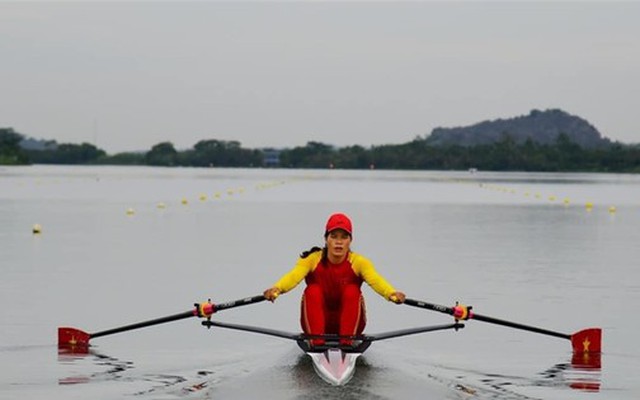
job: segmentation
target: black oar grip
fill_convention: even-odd
[[[454,315],[454,311],[453,308],[441,305],[435,304],[430,303],[414,299],[406,298],[404,304],[410,305],[415,307],[422,308],[430,310],[439,312],[450,315]]]
[[[249,297],[229,302],[223,303],[214,304],[214,312],[226,309],[247,305],[253,304],[267,300],[263,295],[256,295],[258,296]]]

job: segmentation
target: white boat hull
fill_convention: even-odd
[[[339,349],[329,349],[323,352],[306,352],[312,359],[314,369],[319,376],[328,383],[336,386],[345,385],[354,376],[357,358],[362,354],[357,352],[345,352]]]

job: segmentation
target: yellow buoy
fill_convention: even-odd
[[[40,224],[34,224],[32,228],[33,235],[34,234],[40,234],[42,230],[42,228]]]
[[[552,195],[548,197],[548,200],[552,202],[556,200],[556,196]]]
[[[570,204],[570,200],[569,198],[565,198],[564,197],[563,202],[565,205],[569,205]]]
[[[134,209],[133,208],[129,208],[126,210],[126,214],[129,215],[134,215],[135,213]]]
[[[591,211],[593,207],[593,203],[589,202],[588,201],[585,205],[586,209],[589,211]]]
[[[203,194],[200,194],[199,199],[202,201],[206,201],[207,199],[207,195]]]
[[[187,205],[188,204],[188,200],[185,198],[184,197],[181,201],[181,202],[183,205]]]
[[[166,208],[166,207],[165,203],[161,202],[157,204],[157,208],[162,209]]]
[[[611,212],[612,214],[616,212],[617,210],[615,206],[610,206],[608,210],[610,214]]]

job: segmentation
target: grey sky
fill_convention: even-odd
[[[145,150],[162,141],[171,141],[179,148],[189,148],[202,139],[239,140],[244,147],[294,147],[313,140],[340,146],[404,143],[437,127],[463,126],[485,120],[525,115],[532,109],[559,108],[588,120],[608,138],[628,143],[640,141],[640,117],[636,115],[640,93],[640,2],[226,2],[0,2],[0,127],[11,127],[28,136],[73,143],[92,142],[111,153],[130,150]]]

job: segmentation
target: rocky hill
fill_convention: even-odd
[[[587,121],[579,117],[571,115],[559,109],[550,109],[545,111],[533,110],[527,115],[508,119],[500,119],[482,122],[466,127],[443,128],[439,127],[434,129],[426,139],[427,143],[434,146],[453,145],[472,146],[493,143],[502,139],[506,133],[518,144],[523,144],[529,137],[534,143],[545,144],[554,144],[558,136],[563,133],[567,135],[569,139],[584,148],[592,148],[605,147],[611,145],[611,141],[603,137],[598,130]]]

